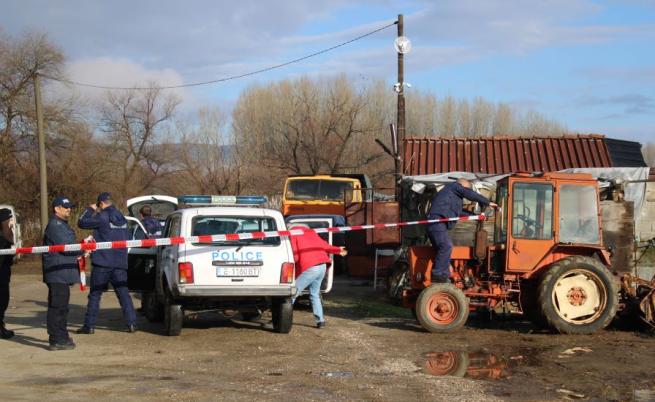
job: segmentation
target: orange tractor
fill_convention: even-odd
[[[478,223],[473,246],[454,246],[451,260],[451,284],[431,284],[430,276],[434,254],[431,246],[409,246],[407,254],[409,267],[407,284],[402,292],[403,305],[412,309],[420,324],[430,332],[443,332],[458,329],[467,321],[470,311],[483,310],[523,313],[541,327],[550,327],[562,333],[587,334],[607,327],[616,314],[621,292],[621,305],[638,291],[642,294],[642,304],[655,305],[654,283],[640,280],[641,290],[611,272],[610,252],[604,247],[601,225],[601,216],[597,181],[590,174],[545,173],[541,174],[515,174],[498,181],[496,191],[496,201],[500,207],[494,218],[493,244],[489,244],[487,231],[483,227],[483,222]]]

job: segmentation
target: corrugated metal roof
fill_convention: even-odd
[[[522,171],[556,171],[569,168],[602,167],[612,167],[613,162],[603,135],[577,135],[558,137],[531,137],[447,138],[441,137],[405,138],[403,175],[417,175],[459,171],[495,174],[501,174]]]
[[[641,145],[639,142],[615,139],[609,138],[605,138],[605,142],[608,148],[608,151],[610,155],[613,167],[648,167],[641,151]]]

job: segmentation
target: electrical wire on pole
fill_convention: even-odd
[[[173,89],[201,86],[219,83],[238,79],[270,71],[303,61],[308,59],[331,51],[362,39],[384,30],[397,24],[399,22],[395,21],[394,22],[373,30],[349,40],[341,43],[289,61],[249,72],[211,80],[177,85],[171,85],[157,86],[156,89]],[[41,77],[51,80],[77,86],[110,90],[150,90],[156,88],[152,87],[125,87],[100,85],[80,82],[63,78],[42,74]]]

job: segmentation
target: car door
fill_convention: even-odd
[[[306,225],[312,229],[325,228],[333,227],[333,219],[328,217],[315,218],[305,217],[300,217],[296,218],[287,218],[287,225],[291,225],[293,223],[298,223]],[[327,272],[321,286],[321,293],[327,293],[331,291],[333,281],[335,262],[334,255],[330,255],[331,261],[331,267]],[[320,233],[319,236],[333,246],[334,242],[333,233]],[[304,294],[308,293],[307,289]]]
[[[155,264],[156,266],[157,248],[152,248],[129,247],[128,250],[128,287],[130,291],[152,291],[154,287],[156,275]],[[138,219],[131,217],[125,217],[128,221],[128,240],[141,240],[147,238],[144,227]]]
[[[158,268],[167,279],[169,285],[177,280],[177,262],[180,251],[180,247],[184,247],[184,243],[179,245],[175,245],[161,246],[158,252]],[[169,216],[166,222],[164,230],[163,237],[167,238],[180,236],[182,215],[180,213],[176,213]]]

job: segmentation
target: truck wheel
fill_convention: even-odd
[[[165,289],[166,295],[164,304],[163,308],[164,312],[164,320],[165,334],[168,336],[179,336],[181,332],[183,323],[184,315],[181,305],[177,304],[173,304],[173,299],[167,289]]]
[[[144,313],[146,317],[149,322],[161,322],[164,318],[164,313],[163,306],[157,299],[156,295],[152,292],[144,292],[142,296],[142,308]]]
[[[272,306],[272,319],[274,331],[280,333],[289,333],[291,330],[293,322],[293,305],[290,298],[274,298]]]
[[[544,275],[540,282],[538,292],[538,308],[548,325],[561,333],[570,334],[591,334],[606,327],[615,316],[618,304],[618,291],[610,273],[602,263],[590,257],[575,256],[565,258],[551,265]]]
[[[468,299],[461,290],[450,284],[433,284],[422,291],[417,298],[416,307],[417,318],[422,327],[431,332],[447,332],[459,329],[464,325],[468,318],[469,314],[469,304]]]

